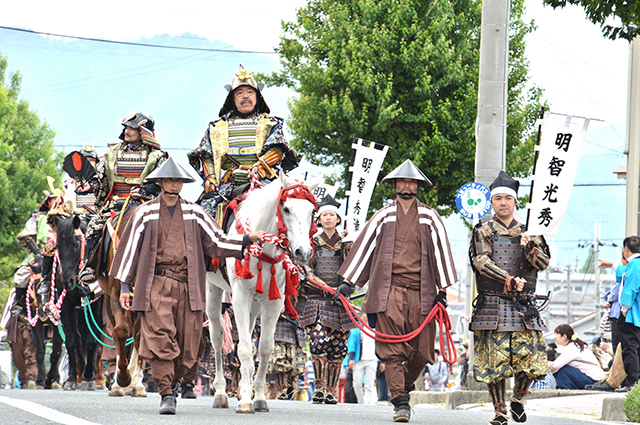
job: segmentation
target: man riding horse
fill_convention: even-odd
[[[166,160],[167,156],[166,152],[160,149],[160,144],[156,141],[154,132],[155,122],[152,117],[139,111],[128,116],[122,123],[123,129],[119,137],[123,141],[110,147],[96,167],[96,174],[89,183],[96,197],[95,206],[99,212],[90,222],[87,231],[86,255],[87,261],[79,277],[82,282],[89,283],[95,282],[98,262],[98,254],[103,229],[112,212],[117,212],[121,210],[126,199],[130,197],[129,204],[139,205],[143,201],[152,199],[159,194],[160,188],[154,183],[143,185],[145,178]]]
[[[286,171],[296,168],[302,156],[288,145],[283,133],[283,120],[270,114],[270,110],[261,93],[264,84],[256,84],[251,73],[240,65],[239,71],[235,74],[231,85],[224,86],[229,92],[219,114],[219,119],[210,123],[198,147],[188,154],[189,162],[204,180],[204,190],[198,201],[204,209],[222,225],[225,206],[234,197],[233,190],[248,182],[252,173],[258,173],[261,178],[272,180],[276,177],[277,168]]]

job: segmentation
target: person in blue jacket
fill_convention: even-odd
[[[619,323],[619,336],[621,340],[623,361],[625,369],[627,375],[625,389],[631,387],[637,383],[640,373],[640,360],[639,356],[640,348],[640,259],[640,237],[636,236],[631,236],[624,239],[623,244],[623,255],[628,262],[620,294],[619,301],[621,308],[621,315]]]

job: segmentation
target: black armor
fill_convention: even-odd
[[[510,291],[504,294],[505,282],[495,280],[476,272],[476,280],[478,292],[478,296],[475,301],[474,317],[470,325],[470,330],[519,331],[532,330],[547,331],[545,323],[538,314],[524,314],[528,305],[535,305],[535,295],[537,276],[538,271],[525,258],[524,249],[520,244],[521,236],[507,238],[497,235],[492,222],[488,223],[493,232],[492,242],[493,248],[491,259],[498,267],[504,270],[511,276],[521,277],[527,281],[521,293]]]

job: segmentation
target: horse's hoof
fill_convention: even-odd
[[[255,400],[254,403],[256,412],[269,412],[269,410],[268,405],[266,400]]]
[[[54,382],[48,387],[44,387],[47,389],[51,389],[58,390],[62,388],[61,384],[58,382]]]
[[[64,383],[63,390],[66,391],[75,391],[77,386],[76,382],[67,381]]]
[[[133,393],[133,387],[131,386],[127,386],[124,390],[124,395],[127,396],[131,396]]]
[[[109,397],[124,397],[125,393],[123,389],[115,386],[115,384],[109,392]]]
[[[213,404],[212,408],[228,408],[229,406],[228,398],[226,394],[222,394],[224,395],[215,395],[214,398]]]
[[[103,391],[105,390],[105,386],[101,384],[97,384],[95,387],[96,390],[99,391]]]
[[[120,387],[125,388],[129,387],[131,384],[131,376],[129,376],[128,380],[121,380],[116,376],[116,382]]]
[[[147,397],[147,395],[146,390],[144,386],[134,386],[131,393],[131,397]]]
[[[254,414],[255,412],[253,404],[253,402],[245,402],[243,403],[239,402],[236,407],[236,413],[249,414]]]
[[[95,381],[84,381],[81,383],[80,390],[89,391],[94,391],[96,390],[96,386]]]
[[[37,384],[36,386],[36,390],[43,390],[44,388],[45,387],[41,384]]]

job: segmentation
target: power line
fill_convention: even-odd
[[[3,29],[28,33],[73,39],[114,44],[126,45],[142,47],[160,48],[176,50],[186,50],[212,52],[230,53],[253,54],[280,54],[274,51],[250,51],[230,49],[199,48],[193,47],[189,47],[173,46],[131,42],[120,41],[101,39],[86,37],[65,35],[38,31],[24,29],[4,26],[0,26],[0,29]]]

